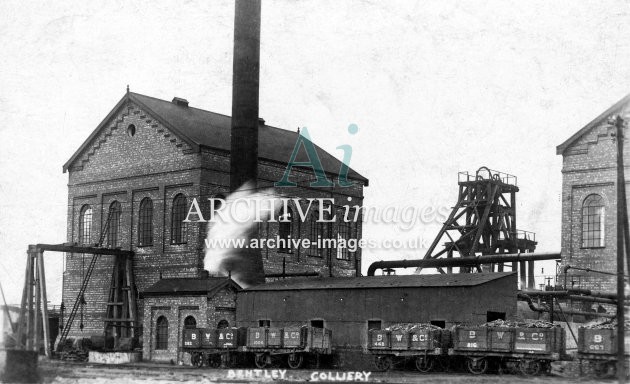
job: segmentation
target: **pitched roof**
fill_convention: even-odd
[[[98,133],[111,119],[117,113],[118,109],[130,101],[138,105],[193,148],[197,150],[202,146],[226,151],[230,151],[231,117],[224,115],[155,98],[132,92],[128,92],[73,155],[63,166],[63,171],[66,172],[70,166],[81,154]],[[298,133],[270,126],[262,123],[259,127],[259,158],[286,164],[290,158],[298,137]],[[316,145],[315,146],[323,167],[327,173],[338,175],[342,162]],[[348,173],[348,178],[368,184],[368,180],[351,168]],[[304,151],[300,151],[296,161],[308,161]]]
[[[630,93],[623,98],[605,111],[574,134],[571,137],[561,144],[557,146],[556,151],[558,155],[564,154],[565,150],[570,147],[573,143],[586,134],[593,128],[599,126],[604,120],[608,118],[612,115],[620,113],[624,106],[628,105],[630,102]]]
[[[171,278],[161,279],[140,294],[144,297],[176,295],[205,295],[212,296],[220,289],[229,285],[238,291],[242,288],[230,278],[222,277],[208,277],[206,278]]]
[[[294,279],[280,280],[248,288],[243,291],[295,290],[322,289],[355,289],[378,288],[421,287],[463,287],[479,285],[516,274],[512,272],[505,272],[501,273],[483,273],[415,275],[375,276],[358,277],[320,278]]]

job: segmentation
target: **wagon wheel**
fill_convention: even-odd
[[[227,368],[229,368],[235,366],[237,361],[236,360],[236,355],[229,352],[225,352],[220,355],[219,361],[221,366]]]
[[[526,375],[527,376],[533,376],[538,375],[541,371],[541,365],[540,361],[534,360],[523,360],[519,361],[519,368],[522,374]]]
[[[616,372],[616,367],[614,363],[604,362],[591,362],[592,370],[596,378],[601,379],[612,377],[611,371]]]
[[[552,370],[551,361],[544,361],[542,364],[542,368],[541,373],[543,374],[550,375]]]
[[[303,362],[304,359],[302,354],[300,353],[290,353],[287,358],[287,362],[288,366],[292,369],[298,369],[302,366]]]
[[[451,367],[450,364],[450,359],[443,357],[438,357],[437,360],[437,366],[436,368],[443,372],[447,372],[449,371]]]
[[[203,356],[202,354],[198,352],[194,352],[191,356],[191,362],[192,366],[199,368],[203,366]]]
[[[420,355],[416,357],[415,364],[416,367],[419,372],[426,373],[430,372],[433,368],[434,364],[434,359]]]
[[[487,371],[489,364],[487,358],[484,357],[480,358],[476,358],[470,357],[467,361],[467,368],[469,372],[476,375],[483,374]]]
[[[266,368],[270,363],[268,356],[264,353],[256,353],[255,356],[255,364],[257,368],[262,369]]]
[[[387,355],[383,356],[379,355],[375,355],[374,357],[374,361],[373,362],[376,369],[376,370],[381,371],[387,371],[391,369],[393,364],[392,359],[392,357]]]
[[[219,368],[221,365],[221,360],[220,355],[208,355],[207,360],[207,365],[212,368]]]

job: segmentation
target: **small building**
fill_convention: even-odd
[[[616,192],[617,164],[616,158],[617,154],[616,129],[608,120],[615,115],[622,117],[626,122],[630,121],[630,94],[605,111],[557,147],[557,154],[563,156],[562,179],[562,233],[561,243],[562,265],[580,268],[568,270],[565,276],[561,276],[557,283],[568,287],[610,291],[616,290],[616,279],[617,227],[616,223],[618,211]],[[626,128],[624,147],[624,164],[626,171],[626,190],[630,190],[628,183],[630,179],[630,144],[628,129]],[[585,269],[611,273],[607,274],[588,272]]]
[[[149,361],[183,361],[188,357],[181,353],[182,343],[182,330],[187,327],[194,328],[222,328],[235,326],[236,293],[242,288],[230,278],[220,277],[207,277],[205,278],[169,278],[160,280],[143,292],[142,296],[145,302],[144,310],[143,339],[143,359]]]
[[[397,323],[430,323],[443,327],[449,327],[456,324],[478,324],[497,319],[512,319],[516,317],[517,303],[517,274],[507,273],[485,273],[379,276],[342,278],[325,278],[281,280],[248,288],[237,293],[237,326],[269,326],[278,327],[308,323],[312,326],[332,329],[333,346],[337,349],[343,348],[356,349],[367,346],[367,329],[378,329]]]

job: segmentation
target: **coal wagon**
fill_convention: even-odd
[[[241,364],[248,365],[252,362],[258,368],[265,368],[283,363],[294,369],[302,367],[305,361],[311,358],[318,362],[320,355],[330,355],[332,351],[332,334],[329,329],[307,326],[279,327],[249,327],[218,329],[206,329],[196,328],[183,330],[183,351],[190,354],[192,365],[199,367],[206,366],[214,368],[223,367],[230,367]]]
[[[578,328],[578,352],[577,357],[580,362],[580,367],[585,367],[598,378],[615,377],[617,368],[617,329],[614,323],[608,323],[606,324],[598,324],[588,327],[582,327]],[[627,366],[630,359],[630,331],[626,331],[624,339],[625,340],[626,364]]]
[[[496,368],[518,370],[525,375],[536,375],[545,371],[549,371],[551,362],[559,360],[565,353],[566,338],[564,329],[559,326],[548,323],[538,322],[523,324],[499,320],[476,327],[458,326],[452,330],[453,345],[449,352],[450,356],[464,359],[468,372],[475,374],[484,374],[492,365]]]
[[[407,324],[405,325],[395,325],[382,330],[378,329],[368,330],[366,353],[372,355],[374,365],[377,370],[386,371],[396,366],[401,366],[412,360],[417,370],[424,373],[428,372],[438,367],[444,367],[448,362],[447,352],[450,340],[450,331],[427,324]]]

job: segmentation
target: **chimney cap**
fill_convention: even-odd
[[[188,107],[189,102],[186,99],[178,97],[174,97],[172,101],[172,103],[177,104],[175,105],[181,106]]]

